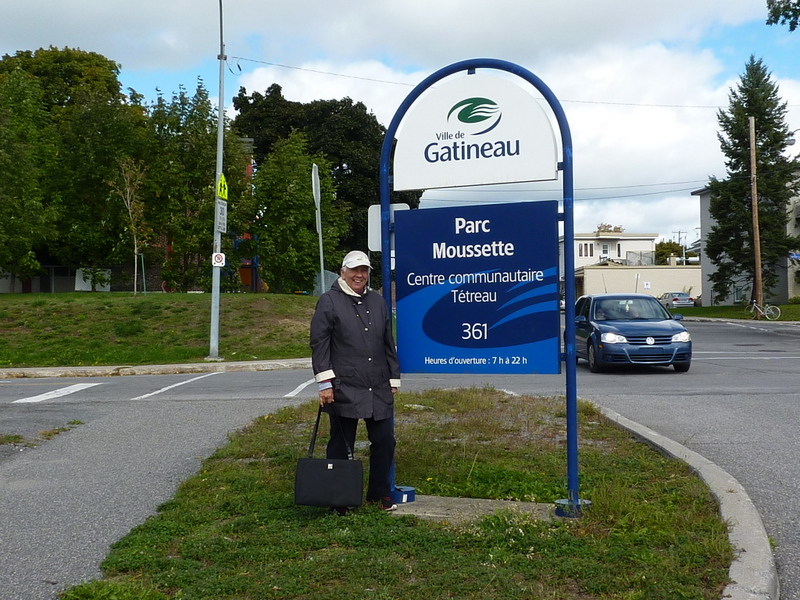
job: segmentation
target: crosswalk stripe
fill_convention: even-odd
[[[309,385],[315,382],[313,378],[306,381],[298,386],[293,390],[283,397],[289,398],[294,397],[298,394]]]
[[[75,393],[101,384],[99,383],[90,383],[86,384],[77,384],[69,386],[56,390],[35,396],[16,400],[12,403],[36,403],[61,397]]]
[[[211,376],[220,374],[222,372],[213,372],[173,384],[152,392],[132,398],[134,401],[138,400],[142,400],[162,393],[181,386],[206,378]]]

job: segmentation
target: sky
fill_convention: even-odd
[[[348,97],[364,103],[386,127],[411,89],[433,72],[455,62],[476,57],[511,61],[533,72],[552,90],[564,109],[573,140],[575,187],[574,220],[576,232],[593,232],[601,222],[622,227],[627,233],[655,233],[661,239],[690,244],[700,236],[699,200],[690,193],[705,186],[711,176],[726,178],[724,157],[719,149],[717,111],[728,107],[729,93],[737,84],[751,54],[765,62],[788,107],[789,129],[800,129],[800,30],[791,34],[786,26],[766,26],[766,0],[673,0],[664,3],[635,0],[495,0],[491,4],[474,0],[341,0],[335,4],[310,1],[224,0],[220,27],[220,0],[123,0],[0,0],[0,55],[52,46],[95,51],[118,63],[123,89],[132,88],[152,101],[160,93],[169,97],[181,87],[193,92],[200,77],[216,104],[220,89],[220,28],[225,47],[224,100],[227,114],[232,114],[231,100],[242,86],[249,93],[262,92],[276,82],[287,99],[300,102]],[[493,196],[504,199],[562,198],[559,181],[493,187]],[[453,196],[440,190],[425,193],[426,205],[445,205]],[[458,198],[485,197],[485,191],[463,188]]]

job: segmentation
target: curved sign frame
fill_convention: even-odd
[[[399,127],[414,104],[431,88],[441,80],[460,73],[474,74],[479,68],[506,72],[518,77],[532,86],[543,96],[556,120],[561,140],[561,160],[556,167],[562,172],[563,191],[564,255],[565,330],[564,358],[566,375],[567,449],[568,492],[565,514],[572,516],[580,516],[581,506],[578,490],[578,456],[576,368],[574,308],[575,304],[574,251],[574,197],[573,152],[571,133],[564,111],[555,95],[541,79],[525,68],[507,61],[488,58],[477,58],[454,63],[439,70],[429,76],[414,88],[397,110],[387,130],[382,148],[380,166],[380,190],[382,245],[382,266],[383,296],[392,315],[392,303],[390,233],[390,159]]]

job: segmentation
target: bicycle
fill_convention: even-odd
[[[745,309],[747,313],[749,313],[751,318],[757,318],[757,316],[763,316],[769,320],[774,320],[779,319],[781,315],[781,309],[777,306],[766,304],[762,306],[757,304],[754,298]]]

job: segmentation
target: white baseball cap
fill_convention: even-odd
[[[348,253],[344,258],[342,263],[342,267],[351,269],[360,266],[368,266],[371,270],[371,265],[368,256],[362,251],[355,250]]]

